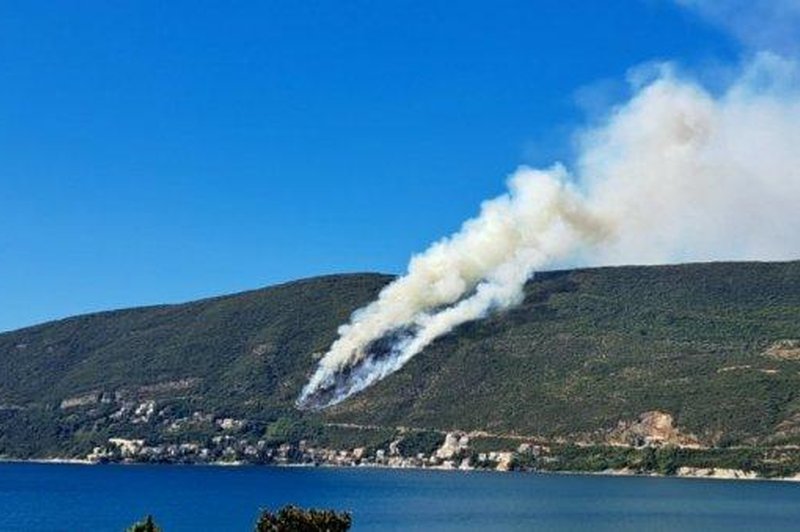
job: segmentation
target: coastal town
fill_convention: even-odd
[[[401,450],[402,439],[397,439],[384,448],[372,449],[365,447],[358,447],[350,449],[333,449],[315,446],[303,439],[296,443],[283,443],[275,445],[264,439],[254,441],[229,435],[218,435],[210,438],[208,445],[194,442],[161,444],[150,444],[143,439],[109,438],[107,445],[97,447],[85,457],[87,461],[97,463],[177,463],[229,465],[254,464],[325,466],[362,466],[400,468],[417,468],[474,470],[478,469],[508,471],[515,466],[514,458],[521,455],[536,457],[542,453],[542,446],[521,443],[515,451],[493,451],[476,453],[469,450],[470,437],[466,433],[450,432],[445,435],[442,444],[431,453],[419,452],[411,456],[404,455]]]
[[[421,427],[392,427],[329,422],[289,413],[266,419],[225,416],[202,410],[187,411],[166,394],[184,391],[197,384],[189,379],[111,392],[96,391],[62,399],[57,408],[65,418],[92,428],[99,437],[84,451],[52,459],[99,463],[120,463],[360,467],[450,470],[587,472],[613,474],[651,474],[719,478],[795,478],[799,450],[789,445],[759,449],[723,448],[711,445],[679,427],[669,412],[647,411],[632,419],[619,420],[605,429],[567,439],[470,430],[444,430]]]
[[[113,436],[84,456],[70,458],[84,463],[246,465],[401,468],[473,471],[563,471],[637,475],[668,475],[709,478],[754,479],[762,475],[746,466],[748,460],[709,467],[692,457],[720,451],[703,446],[693,435],[680,432],[669,413],[655,411],[645,412],[635,420],[622,421],[601,435],[603,441],[551,442],[538,438],[505,435],[501,437],[478,431],[441,431],[419,428],[362,426],[350,424],[327,424],[322,431],[338,431],[348,435],[335,446],[299,436],[302,423],[285,417],[263,426],[251,420],[216,416],[197,411],[188,416],[175,418],[154,400],[120,402],[99,394],[64,400],[60,408],[67,411],[106,404],[115,405],[105,419],[114,426],[140,429],[160,427],[154,438]],[[764,460],[775,463],[794,458],[798,449],[773,450]],[[379,441],[357,444],[368,440],[371,433],[392,434]],[[796,480],[800,477],[793,473],[782,478]]]

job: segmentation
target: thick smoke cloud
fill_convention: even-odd
[[[800,255],[800,143],[800,74],[797,63],[764,53],[748,64],[730,87],[716,98],[696,83],[679,77],[666,66],[655,80],[643,87],[628,103],[613,112],[606,125],[585,133],[577,173],[590,209],[613,226],[612,238],[589,253],[589,263],[654,263],[672,261],[730,259],[791,259]]]
[[[627,102],[613,109],[603,123],[580,134],[580,153],[571,171],[561,164],[540,170],[522,167],[508,178],[508,193],[484,203],[478,216],[464,223],[459,232],[436,243],[410,261],[407,273],[385,288],[376,301],[356,312],[319,364],[297,403],[304,407],[321,407],[338,402],[398,369],[431,342],[459,325],[520,302],[525,281],[539,269],[567,263],[589,265],[723,259],[790,259],[800,254],[800,85],[795,63],[764,53],[751,62],[723,93],[714,95],[665,64]]]

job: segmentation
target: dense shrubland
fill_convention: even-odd
[[[82,457],[112,437],[139,438],[148,442],[211,445],[219,437],[277,445],[306,441],[331,448],[383,449],[398,438],[397,426],[416,428],[400,444],[405,454],[435,446],[444,430],[485,431],[484,437],[472,440],[473,452],[495,451],[516,444],[512,436],[529,436],[544,440],[594,442],[593,450],[562,448],[560,461],[538,461],[539,469],[587,469],[657,463],[649,469],[670,471],[675,463],[719,461],[724,464],[771,463],[764,474],[799,469],[792,459],[774,462],[764,458],[772,447],[800,444],[800,362],[790,348],[800,337],[800,263],[724,263],[675,266],[610,268],[543,273],[527,284],[525,301],[517,308],[462,326],[434,343],[399,372],[339,406],[322,413],[299,412],[293,402],[318,359],[352,311],[372,299],[391,277],[369,274],[329,276],[193,303],[108,312],[63,320],[0,335],[0,457]],[[682,450],[654,462],[642,450],[604,447],[605,439],[618,423],[655,410],[671,413],[681,432],[692,435],[715,452]]]

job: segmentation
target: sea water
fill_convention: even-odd
[[[355,531],[410,530],[440,531],[457,530],[501,531],[506,530],[800,530],[800,483],[574,475],[369,469],[183,466],[26,464],[0,463],[0,531],[120,531],[149,513],[165,531],[251,531],[261,508],[275,509],[290,502],[302,506],[352,511]]]

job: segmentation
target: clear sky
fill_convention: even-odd
[[[570,132],[597,108],[619,95],[627,69],[645,61],[671,59],[690,65],[710,65],[731,60],[741,52],[738,41],[705,20],[667,0],[593,1],[312,1],[228,2],[136,1],[43,2],[28,0],[0,3],[0,331],[88,311],[185,300],[243,290],[312,275],[356,271],[402,272],[411,254],[452,231],[476,211],[481,200],[502,192],[505,176],[522,163],[545,165],[570,156]]]

